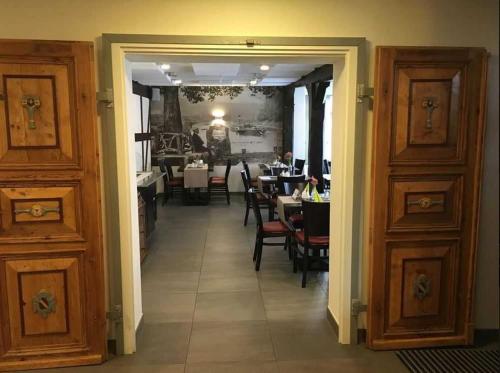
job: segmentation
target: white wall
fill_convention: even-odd
[[[204,1],[200,0],[75,0],[71,1],[59,0],[18,0],[1,2],[0,33],[2,38],[78,40],[90,40],[96,42],[96,73],[99,67],[100,36],[104,33],[164,34],[171,35],[241,35],[243,43],[245,36],[351,37],[366,37],[368,42],[369,81],[373,83],[374,59],[374,46],[379,45],[446,46],[484,46],[491,52],[489,73],[488,106],[480,233],[477,269],[477,292],[476,325],[481,328],[498,328],[499,308],[498,276],[499,188],[499,114],[498,110],[499,64],[499,0],[352,0],[348,1],[330,0],[241,0],[229,2],[225,0]],[[366,147],[368,160],[366,171],[369,176],[371,139],[368,135]],[[369,112],[367,127],[371,128],[372,116]],[[255,12],[258,8],[266,11]]]
[[[140,255],[139,222],[137,213],[131,215],[131,226],[137,228],[132,230],[133,272],[134,282],[133,296],[134,302],[134,324],[137,331],[142,315],[141,278]],[[125,82],[127,93],[127,116],[129,121],[129,149],[135,149],[135,132],[137,129],[137,121],[139,121],[139,130],[140,128],[140,103],[139,96],[132,93],[132,72],[130,63],[126,61]],[[136,212],[138,211],[137,190],[136,178],[132,176],[130,185],[131,195],[131,210]],[[130,173],[135,176],[136,170],[136,153],[130,150],[130,159],[128,160],[130,168]]]

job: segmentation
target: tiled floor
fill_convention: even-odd
[[[327,292],[327,274],[311,274],[307,289],[300,288],[300,273],[293,275],[287,255],[280,247],[265,247],[260,273],[254,271],[252,258],[255,230],[253,217],[246,228],[242,226],[244,207],[242,197],[234,196],[230,207],[220,200],[207,207],[186,207],[174,202],[158,209],[159,218],[152,244],[153,248],[143,267],[142,279],[144,323],[138,339],[136,355],[116,358],[100,366],[51,370],[55,372],[116,372],[167,373],[171,372],[208,373],[343,372],[407,372],[392,352],[372,352],[361,346],[346,346],[338,344],[334,333],[326,318]]]

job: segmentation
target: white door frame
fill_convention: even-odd
[[[103,112],[103,131],[104,170],[107,174],[105,191],[107,240],[110,281],[110,307],[121,300],[123,322],[116,332],[118,339],[123,332],[123,353],[132,353],[136,351],[134,311],[134,289],[140,288],[140,284],[134,283],[133,268],[134,229],[132,216],[137,215],[137,195],[132,191],[135,175],[130,170],[129,160],[134,149],[130,145],[127,115],[125,68],[126,56],[135,54],[166,55],[187,59],[240,58],[272,59],[289,58],[329,61],[334,68],[332,135],[332,200],[330,214],[330,259],[328,311],[338,325],[339,343],[355,343],[357,331],[356,319],[351,315],[351,300],[359,297],[360,290],[361,252],[364,215],[367,211],[361,202],[364,191],[364,139],[363,116],[366,108],[357,97],[357,86],[366,82],[364,57],[365,41],[360,38],[256,38],[265,41],[250,47],[244,42],[245,38],[191,37],[169,37],[141,35],[103,35],[104,72],[101,86],[102,90],[112,89],[114,109]]]

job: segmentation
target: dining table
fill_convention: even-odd
[[[277,208],[279,220],[288,225],[288,217],[291,211],[301,210],[302,204],[302,198],[295,199],[294,197],[286,195],[277,197]],[[330,194],[320,194],[322,201],[318,203],[330,203]]]
[[[209,203],[208,188],[208,173],[209,171],[208,164],[198,163],[189,163],[184,169],[184,178],[183,199],[184,205],[205,205]]]

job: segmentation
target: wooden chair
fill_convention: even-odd
[[[282,172],[287,171],[288,171],[288,168],[284,167],[275,166],[271,166],[271,175],[274,176],[279,176]]]
[[[244,221],[244,226],[247,226],[249,211],[253,208],[253,204],[250,198],[250,193],[253,192],[257,195],[257,205],[262,206],[269,207],[269,202],[267,198],[259,192],[250,187],[247,176],[245,170],[240,171],[244,187],[245,198],[246,204],[246,209]]]
[[[249,167],[246,161],[242,159],[242,163],[248,179],[249,180],[249,184],[251,188],[255,188],[259,186],[258,185],[257,178],[252,178],[250,172]]]
[[[301,175],[303,172],[304,167],[305,163],[305,160],[301,159],[295,159],[294,162],[294,174],[299,175]]]
[[[255,270],[259,272],[261,262],[263,246],[284,246],[285,251],[289,246],[291,233],[288,227],[280,221],[264,222],[263,221],[258,200],[257,193],[252,192],[248,194],[252,204],[257,226],[256,239],[253,257],[254,262],[255,260]],[[264,240],[267,238],[273,238],[276,237],[285,237],[285,243],[267,242]]]
[[[209,178],[208,188],[209,200],[213,194],[225,194],[228,206],[230,203],[230,195],[228,185],[228,180],[231,168],[232,167],[230,158],[226,162],[226,168],[224,177],[217,176],[213,176]]]
[[[324,159],[323,162],[323,173],[326,174],[330,174],[331,172],[331,162],[326,159]]]
[[[184,186],[184,177],[174,177],[171,165],[165,160],[167,159],[163,159],[159,161],[159,165],[161,172],[166,172],[166,175],[163,176],[164,186],[164,198],[161,205],[165,205],[168,199],[168,196],[172,197],[174,196],[174,192],[178,191],[182,194]]]
[[[296,188],[301,192],[305,189],[306,181],[305,175],[301,175],[297,176],[278,176],[277,186],[279,195],[292,195]],[[303,216],[300,211],[298,211],[293,213],[288,216],[288,223],[296,230],[303,228]]]
[[[293,248],[293,272],[297,273],[297,257],[302,256],[302,288],[306,287],[307,277],[307,273],[310,267],[310,260],[323,261],[328,260],[329,240],[330,203],[324,202],[314,202],[304,200],[302,204],[304,219],[304,229],[301,231],[296,231],[294,235],[297,244]],[[300,245],[303,249],[302,253],[300,250]],[[324,255],[320,255],[323,250]]]

